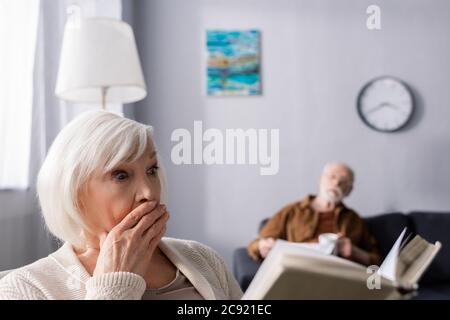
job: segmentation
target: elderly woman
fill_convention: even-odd
[[[169,216],[165,204],[164,177],[150,127],[109,112],[94,111],[84,113],[69,124],[60,132],[52,145],[39,173],[37,187],[39,199],[46,224],[51,233],[64,242],[60,249],[46,257],[12,272],[0,281],[0,299],[237,299],[241,299],[242,292],[220,256],[210,248],[197,242],[164,237]]]

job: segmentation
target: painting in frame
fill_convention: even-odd
[[[252,96],[261,94],[260,57],[260,32],[257,30],[206,30],[207,62],[207,96]]]

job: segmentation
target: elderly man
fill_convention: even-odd
[[[247,248],[249,255],[255,260],[264,259],[275,243],[277,238],[295,242],[318,242],[319,235],[323,233],[336,233],[340,236],[337,241],[337,252],[340,256],[365,265],[377,265],[381,262],[375,238],[369,232],[365,223],[356,212],[346,207],[341,201],[349,195],[352,189],[354,180],[354,174],[351,168],[344,163],[333,163],[326,164],[321,175],[319,192],[317,196],[309,195],[302,200],[288,205],[283,208],[270,219],[261,230],[258,238],[252,241]]]

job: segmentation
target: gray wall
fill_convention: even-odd
[[[230,265],[232,249],[244,245],[255,236],[257,223],[287,203],[316,190],[320,170],[327,160],[336,159],[348,162],[356,171],[356,186],[347,203],[365,217],[386,211],[433,210],[450,210],[450,171],[449,124],[450,114],[450,1],[442,0],[365,1],[361,0],[246,0],[203,0],[134,0],[134,25],[149,91],[148,97],[135,106],[136,119],[155,126],[157,141],[168,171],[171,218],[168,235],[199,240],[217,249]],[[171,134],[175,128],[193,129],[193,120],[202,120],[205,128],[280,128],[280,172],[274,176],[260,176],[257,166],[219,166],[175,166],[170,162]],[[204,33],[207,28],[244,29],[253,27],[262,31],[263,96],[258,97],[234,98],[209,98],[204,95]],[[357,116],[355,102],[359,89],[371,78],[386,74],[397,76],[407,82],[414,91],[418,110],[411,124],[401,132],[393,134],[381,134],[366,128]],[[368,31],[365,26],[367,5],[377,3],[382,9],[382,31]]]

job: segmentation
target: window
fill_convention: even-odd
[[[40,2],[39,0],[0,0],[0,189],[23,189],[28,187],[29,181],[29,164],[30,154],[33,93],[33,73]]]

